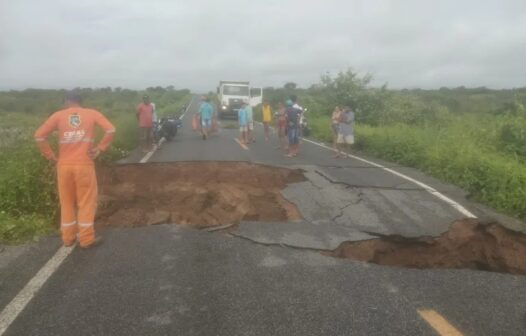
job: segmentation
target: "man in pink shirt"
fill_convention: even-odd
[[[145,95],[143,98],[143,102],[138,105],[136,114],[139,125],[143,145],[142,145],[144,153],[151,150],[153,145],[152,138],[153,114],[154,109],[152,104],[151,104],[149,96]]]

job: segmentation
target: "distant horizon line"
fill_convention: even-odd
[[[14,88],[0,88],[0,92],[20,92],[32,90],[39,91],[67,91],[75,89],[89,89],[94,90],[111,89],[113,92],[116,89],[138,91],[146,91],[150,89],[155,89],[159,88],[177,90],[177,91],[184,90],[188,90],[192,93],[196,94],[204,92],[208,92],[212,91],[215,92],[215,87],[209,90],[205,89],[200,89],[180,88],[173,85],[169,85],[163,86],[160,85],[156,86],[150,86],[143,88],[137,88],[117,86],[97,86],[93,87],[83,86],[78,86],[66,88],[52,88],[36,87]],[[408,90],[409,91],[419,90],[426,91],[455,90],[461,89],[464,90],[488,90],[492,91],[517,90],[526,89],[526,83],[524,86],[504,87],[497,88],[485,86],[466,86],[462,85],[458,86],[441,86],[432,88],[424,87],[406,87],[396,88],[387,86],[387,90],[400,91]],[[313,84],[307,87],[298,85],[294,90],[306,90],[316,85],[317,84]],[[283,85],[279,86],[261,86],[265,89],[284,89]],[[375,85],[368,88],[375,89],[380,88],[384,85],[377,86]]]

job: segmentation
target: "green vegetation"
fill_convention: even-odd
[[[302,105],[308,108],[308,118],[313,136],[324,141],[331,141],[330,115],[335,105],[352,106],[356,113],[356,148],[377,157],[420,169],[443,180],[456,184],[469,192],[472,198],[498,210],[525,219],[526,214],[526,89],[492,90],[485,88],[463,88],[431,90],[391,90],[386,87],[375,88],[370,85],[372,78],[347,71],[334,76],[324,75],[320,82],[307,89],[301,89],[291,82],[283,88],[266,88],[264,94],[274,107],[296,93]],[[57,199],[54,182],[54,167],[40,157],[31,137],[35,129],[49,114],[61,107],[64,90],[26,90],[20,91],[0,92],[0,195],[0,242],[20,242],[53,230],[58,217]],[[121,158],[137,145],[135,107],[145,92],[116,88],[83,89],[84,105],[100,110],[118,127],[113,147],[98,162],[105,163]],[[160,115],[177,114],[190,98],[189,91],[158,87],[146,89]],[[260,117],[260,109],[254,109],[255,118]]]
[[[36,238],[40,235],[55,230],[53,223],[58,222],[58,203],[55,187],[55,167],[41,157],[31,136],[38,126],[53,112],[61,108],[65,90],[32,90],[0,92],[0,160],[1,164],[0,177],[0,242],[14,243]],[[171,87],[167,88],[155,87],[142,92],[118,88],[88,89],[81,90],[84,101],[83,105],[103,112],[117,128],[113,146],[99,158],[99,164],[105,164],[119,159],[127,155],[128,151],[137,146],[137,127],[135,113],[135,107],[141,100],[143,94],[148,94],[156,105],[159,116],[180,113],[184,104],[189,102],[191,96],[189,90],[175,90]]]
[[[308,108],[308,119],[314,137],[327,142],[331,141],[330,114],[336,105],[353,107],[356,113],[356,149],[390,161],[417,168],[443,180],[457,185],[468,191],[473,199],[486,204],[499,211],[524,219],[526,215],[526,110],[526,88],[503,90],[492,90],[485,88],[468,89],[463,87],[452,89],[442,88],[438,90],[390,90],[386,87],[374,88],[370,86],[371,76],[361,77],[351,71],[346,71],[333,76],[324,75],[319,83],[307,89],[297,89],[290,85],[283,88],[267,88],[264,95],[274,105],[295,93],[303,106]]]

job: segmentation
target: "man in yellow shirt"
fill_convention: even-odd
[[[266,141],[268,141],[269,140],[270,124],[272,121],[272,113],[271,108],[268,101],[264,101],[262,108],[262,119],[264,127]]]

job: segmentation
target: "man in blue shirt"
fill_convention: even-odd
[[[210,98],[206,96],[204,98],[203,96],[203,101],[200,106],[199,111],[199,113],[201,121],[201,130],[203,138],[203,140],[206,140],[212,124],[213,107],[210,103]]]
[[[241,143],[246,144],[248,143],[248,138],[247,134],[248,130],[248,120],[247,109],[248,103],[244,102],[242,107],[238,111],[238,118],[240,133],[240,139],[239,139]]]

